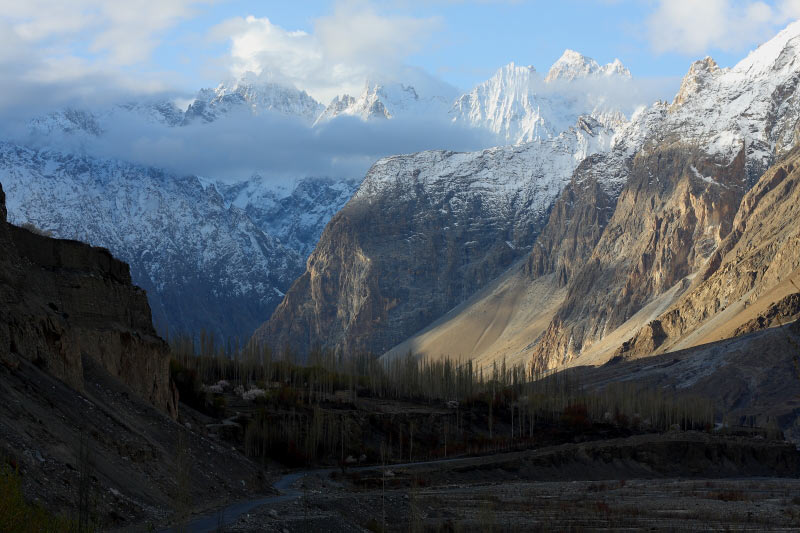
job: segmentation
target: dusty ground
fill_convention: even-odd
[[[377,491],[359,494],[308,492],[308,497],[252,514],[232,527],[228,531],[351,531],[380,530],[383,523],[386,531],[594,531],[627,529],[638,530],[701,531],[796,531],[800,524],[800,482],[795,480],[756,478],[740,480],[691,480],[671,479],[600,482],[499,482],[468,486],[423,488],[412,490],[387,490],[383,495]]]
[[[397,466],[310,475],[295,482],[293,499],[263,506],[240,518],[228,531],[589,531],[613,529],[691,531],[796,531],[800,524],[800,482],[795,448],[757,439],[719,438],[695,434],[677,434],[670,436],[641,436],[607,442],[566,445],[540,450],[467,459],[433,465]],[[753,477],[724,477],[737,470],[750,475],[759,471],[770,475]],[[790,474],[796,477],[781,478],[774,476]]]

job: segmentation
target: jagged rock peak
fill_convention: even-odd
[[[552,82],[557,80],[570,81],[583,78],[604,76],[608,77],[615,76],[626,78],[632,77],[629,71],[617,58],[611,63],[601,66],[594,59],[587,57],[571,49],[567,49],[557,61],[553,64],[545,78],[545,82]]]
[[[360,94],[356,98],[347,94],[335,97],[315,121],[315,125],[342,115],[354,116],[363,120],[380,119],[390,119],[402,115],[431,115],[444,114],[450,101],[448,97],[428,91],[415,85],[391,81],[382,81],[367,79]]]
[[[249,71],[236,80],[221,83],[214,89],[206,88],[199,91],[194,102],[190,105],[186,112],[187,122],[198,117],[207,122],[214,121],[218,116],[244,105],[255,115],[267,111],[276,112],[284,115],[297,116],[311,123],[325,107],[306,92],[286,83],[275,80],[265,75],[257,75]]]
[[[708,82],[719,74],[721,70],[715,61],[709,55],[703,59],[695,61],[690,67],[688,72],[683,79],[679,90],[671,106],[676,107],[681,105],[687,101],[691,95],[698,93]]]

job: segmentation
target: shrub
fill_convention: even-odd
[[[56,533],[67,531],[77,531],[76,525],[68,519],[54,515],[39,505],[26,503],[21,488],[21,479],[17,470],[4,463],[0,467],[0,531],[25,533],[29,532]]]
[[[26,222],[20,225],[20,227],[40,236],[51,237],[55,236],[52,231],[46,230],[41,229],[33,224],[34,223]]]

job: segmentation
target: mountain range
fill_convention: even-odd
[[[532,372],[636,358],[651,353],[686,349],[789,321],[800,314],[797,304],[800,229],[794,211],[796,146],[800,122],[796,104],[800,90],[800,23],[794,23],[731,68],[721,68],[709,57],[692,64],[672,102],[655,102],[596,137],[587,132],[603,131],[603,123],[583,115],[571,129],[581,141],[599,148],[579,151],[569,165],[554,144],[538,137],[517,147],[457,155],[435,152],[388,158],[375,164],[353,198],[328,224],[302,275],[293,285],[269,321],[257,331],[254,341],[275,344],[293,340],[300,347],[324,346],[381,353],[389,359],[410,353],[431,358],[447,356],[486,365],[500,363],[523,364]],[[533,70],[512,68],[513,75],[532,76]],[[742,398],[755,392],[743,384]],[[605,71],[593,66],[588,70],[602,76]]]
[[[595,98],[574,98],[584,80],[618,78],[623,82],[631,76],[618,62],[604,66],[568,50],[544,80],[531,68],[503,67],[493,78],[459,99],[447,87],[367,81],[360,96],[338,96],[326,108],[302,90],[249,74],[211,89],[202,89],[184,111],[168,100],[141,100],[98,109],[64,108],[30,120],[26,138],[5,140],[0,146],[0,180],[8,192],[9,221],[30,224],[64,238],[78,239],[107,249],[130,264],[134,282],[147,289],[155,322],[161,334],[212,332],[220,339],[238,338],[243,343],[272,312],[304,267],[327,223],[356,192],[385,187],[372,171],[362,184],[352,176],[273,178],[254,169],[253,176],[214,179],[157,168],[97,154],[91,147],[102,143],[110,131],[129,121],[169,128],[194,128],[201,134],[208,125],[234,115],[239,120],[271,113],[297,120],[311,129],[346,115],[363,120],[430,117],[483,129],[498,143],[519,145],[489,150],[484,154],[441,154],[436,168],[443,173],[454,163],[465,178],[488,161],[494,168],[453,199],[452,186],[427,170],[437,197],[425,200],[449,206],[468,234],[466,212],[458,202],[487,202],[468,208],[492,218],[500,235],[501,267],[529,246],[548,209],[576,165],[587,155],[609,149],[615,128],[623,124],[626,116]],[[450,294],[440,305],[449,307],[471,293],[470,280],[444,290]],[[499,271],[485,263],[480,249],[467,262],[477,261],[477,278],[485,282]],[[396,159],[389,168],[403,169],[412,160],[412,173],[430,163],[426,155]],[[446,227],[456,222],[447,215],[440,222]],[[419,325],[439,310],[414,322]]]

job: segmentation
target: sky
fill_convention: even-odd
[[[504,0],[310,0],[296,1],[196,0],[25,0],[0,0],[0,77],[5,83],[0,95],[0,120],[23,119],[61,106],[111,103],[135,95],[164,94],[186,104],[200,87],[214,87],[221,81],[253,70],[304,90],[323,103],[342,93],[357,94],[367,78],[447,85],[465,92],[509,62],[533,66],[542,73],[569,47],[606,64],[618,57],[636,79],[649,84],[651,96],[670,100],[692,61],[710,54],[722,67],[730,66],[800,15],[800,0],[574,0],[546,1]],[[386,140],[396,143],[359,155],[364,162],[382,154],[418,149],[419,143],[394,132],[385,132]],[[119,141],[155,147],[159,137]],[[463,143],[446,147],[467,149],[480,142],[466,135]]]

